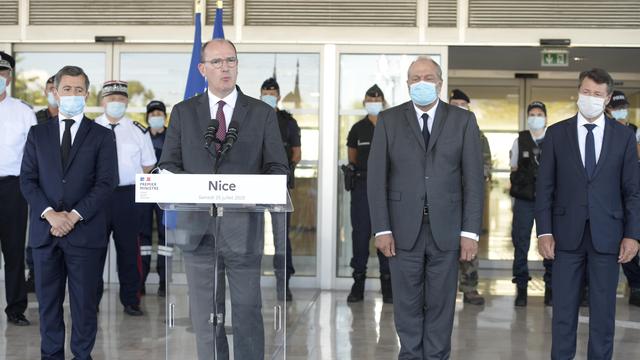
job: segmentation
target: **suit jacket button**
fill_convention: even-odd
[[[63,179],[62,182],[64,184],[66,184],[66,179]]]

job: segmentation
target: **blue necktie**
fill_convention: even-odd
[[[429,116],[427,113],[423,113],[421,117],[422,117],[423,121],[423,125],[422,132],[424,140],[425,145],[425,149],[427,149],[429,144],[430,134],[428,126],[428,120]]]
[[[592,130],[597,126],[594,124],[586,124],[584,125],[588,132],[586,137],[585,146],[585,169],[589,180],[592,177],[596,167],[595,142]]]

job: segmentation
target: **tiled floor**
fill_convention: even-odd
[[[392,305],[383,304],[378,293],[368,292],[363,303],[347,305],[345,292],[294,289],[294,300],[288,308],[286,351],[286,359],[392,359],[397,357],[399,346],[393,323]],[[453,339],[452,359],[510,359],[519,360],[548,358],[550,346],[551,309],[542,305],[542,285],[539,281],[531,283],[529,307],[517,309],[513,307],[514,290],[507,272],[485,272],[486,279],[481,281],[480,289],[487,297],[487,304],[483,307],[463,305],[459,296]],[[148,286],[149,295],[143,298],[144,317],[135,318],[124,315],[117,299],[117,288],[111,286],[105,294],[99,315],[99,331],[93,359],[160,359],[166,357],[168,344],[170,358],[182,360],[195,359],[193,336],[188,319],[188,310],[179,305],[186,298],[184,286],[176,286],[173,290],[174,299],[177,303],[175,328],[166,335],[164,301],[153,294],[156,287]],[[18,360],[39,358],[39,343],[37,303],[31,295],[27,317],[33,322],[32,326],[19,328],[0,320],[0,359]],[[628,306],[624,285],[619,288],[614,359],[638,359],[640,352],[640,308]],[[267,347],[272,351],[278,351],[280,341],[271,329],[273,325],[273,314],[268,291],[264,291],[265,322]],[[579,330],[577,359],[586,359],[585,351],[588,335],[588,309],[582,309]],[[4,292],[0,291],[0,303],[4,303]],[[273,358],[283,359],[282,352]]]

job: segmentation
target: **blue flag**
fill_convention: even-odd
[[[191,61],[189,67],[187,82],[184,95],[185,100],[199,94],[203,93],[206,87],[206,82],[204,77],[200,73],[198,69],[198,65],[200,62],[200,53],[202,44],[201,35],[201,13],[196,11],[195,18],[195,22],[194,41],[192,50]]]

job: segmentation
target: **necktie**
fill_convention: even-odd
[[[221,143],[224,141],[226,134],[226,120],[225,115],[223,109],[226,103],[222,100],[218,101],[218,106],[216,114],[216,119],[219,123],[218,131],[217,129],[216,137],[219,141],[219,143],[216,143],[216,151],[219,152],[221,147]]]
[[[425,145],[425,149],[428,148],[429,141],[430,137],[430,132],[428,126],[428,122],[429,116],[427,113],[423,113],[421,117],[422,117],[423,121],[423,125],[422,132],[424,140]]]
[[[592,130],[597,126],[594,124],[586,124],[584,125],[588,132],[586,137],[585,146],[585,169],[588,177],[590,180],[593,175],[596,165],[595,145],[594,136]]]
[[[119,173],[119,167],[117,151],[116,152],[116,163],[115,180],[116,186],[118,186],[120,182]],[[114,124],[110,123],[111,131],[112,129],[114,143],[116,143],[116,150],[117,148],[117,143],[115,129],[119,124],[120,123],[116,123]]]
[[[71,126],[76,122],[72,119],[64,119],[65,127],[62,139],[61,146],[61,153],[62,163],[63,169],[66,168],[68,162],[72,144],[71,133]]]

